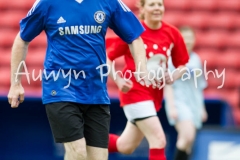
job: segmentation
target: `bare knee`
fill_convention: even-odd
[[[195,139],[196,130],[194,124],[190,121],[182,121],[178,123],[177,122],[176,128],[178,131],[178,136],[177,147],[182,150],[189,150],[189,147],[190,149]]]
[[[191,148],[192,145],[195,139],[195,133],[193,132],[188,132],[190,133],[179,134],[178,140],[177,144],[179,149],[187,150],[187,149]]]
[[[160,132],[156,132],[154,133],[153,131],[153,133],[148,139],[150,147],[151,148],[165,148],[166,146],[166,139],[164,133],[159,131]]]
[[[192,145],[195,139],[195,135],[196,134],[193,133],[189,134],[189,135],[185,137],[186,141],[186,142],[188,145]]]
[[[74,151],[74,153],[73,153],[76,157],[76,158],[80,160],[81,159],[82,160],[86,160],[87,156],[86,150],[80,149],[75,148]]]
[[[87,156],[86,151],[84,150],[82,150],[78,148],[74,148],[71,150],[66,150],[66,154],[65,152],[66,156],[65,154],[66,160],[76,160],[74,159],[82,160],[86,160]]]
[[[118,152],[122,153],[123,154],[132,154],[135,150],[138,145],[139,144],[135,144],[125,143],[123,140],[122,142],[120,138],[117,142],[117,146]]]
[[[166,142],[167,144],[165,134],[163,133],[158,133],[156,139],[157,137],[157,139],[159,143],[158,146],[159,144],[159,148],[165,148],[166,146]]]
[[[101,148],[97,147],[87,146],[87,160],[107,160],[108,158],[108,152],[107,148]]]
[[[65,160],[76,160],[74,159],[82,160],[86,160],[87,158],[87,156],[86,147],[84,143],[70,142],[71,143],[66,143],[64,144],[65,148]]]

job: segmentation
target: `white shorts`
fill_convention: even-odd
[[[135,123],[136,120],[138,120],[150,117],[155,116],[157,115],[155,107],[153,101],[149,100],[148,101],[144,101],[130,104],[123,106],[123,109],[126,117],[130,122]]]

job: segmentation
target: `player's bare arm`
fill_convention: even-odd
[[[114,74],[113,71],[113,66],[115,71],[115,65],[111,64],[113,63],[108,57],[107,59],[107,63],[110,67],[111,66],[109,74],[110,78],[115,82],[119,89],[120,90],[125,93],[129,91],[133,86],[133,84],[131,80],[130,79],[126,80],[123,78],[118,74]]]
[[[139,82],[143,85],[146,85],[147,87],[151,85],[153,85],[153,87],[156,87],[156,82],[153,80],[150,81],[148,78],[148,72],[146,62],[146,52],[145,50],[143,41],[141,37],[139,37],[133,41],[129,46],[131,53],[134,59],[136,71],[138,70],[139,74],[135,76]],[[141,80],[142,78],[142,82]]]
[[[11,86],[8,95],[8,100],[11,105],[12,108],[17,108],[20,102],[21,104],[24,100],[24,90],[21,84],[21,77],[20,75],[16,75],[19,65],[21,61],[25,60],[29,43],[24,41],[21,39],[19,34],[17,34],[13,44],[11,56]]]
[[[187,67],[184,65],[179,66],[175,71],[174,69],[174,71],[170,76],[170,73],[168,72],[165,73],[165,78],[166,84],[170,84],[174,83],[174,81],[182,77],[182,75],[187,71],[183,68]]]

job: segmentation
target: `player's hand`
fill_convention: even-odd
[[[176,120],[177,120],[178,116],[177,109],[175,107],[171,107],[170,112],[169,110],[169,115],[171,119]]]
[[[202,113],[202,117],[200,118],[202,118],[202,122],[206,122],[208,118],[208,114],[205,108],[204,108]]]
[[[140,74],[135,75],[136,81],[138,82],[143,86],[144,86],[148,87],[152,85],[153,88],[157,88],[157,87],[161,82],[161,80],[159,79],[156,78],[158,77],[152,78],[150,73],[147,71],[143,71],[145,72],[141,72]]]
[[[164,74],[165,82],[165,83],[169,85],[173,84],[174,80],[173,77],[169,74],[170,73],[166,71]]]
[[[24,100],[24,90],[21,84],[16,84],[18,85],[11,85],[8,95],[8,101],[12,108],[17,108],[21,102],[22,103]]]
[[[126,80],[123,78],[118,77],[120,78],[116,79],[116,83],[120,91],[124,92],[122,93],[127,93],[133,86],[133,84],[131,80]]]

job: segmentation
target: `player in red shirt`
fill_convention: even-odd
[[[125,73],[125,78],[117,73],[115,78],[111,72],[110,77],[114,79],[119,89],[120,99],[121,105],[128,120],[126,127],[121,136],[110,134],[109,139],[109,152],[119,152],[125,154],[131,154],[140,143],[145,136],[149,144],[149,160],[166,160],[164,149],[166,145],[166,139],[159,119],[157,116],[157,112],[161,108],[161,104],[163,97],[163,90],[161,89],[149,87],[144,87],[137,83],[135,78],[129,74],[135,71],[134,61],[127,44],[119,38],[108,39],[107,42],[108,64],[111,65],[114,60],[120,56],[124,56],[126,64],[123,70],[123,76]],[[182,76],[183,72],[180,72],[188,61],[189,57],[182,37],[179,31],[174,27],[165,22],[162,21],[164,10],[163,0],[140,0],[140,10],[143,27],[147,30],[141,35],[145,45],[147,59],[148,59],[157,55],[163,55],[167,61],[168,57],[171,56],[174,66],[179,69],[172,74],[172,80],[169,73],[165,71],[164,78],[166,84],[172,84],[174,81]],[[125,79],[129,77],[129,81]]]

